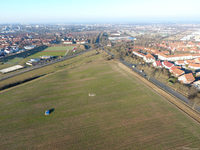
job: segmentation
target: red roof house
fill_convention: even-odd
[[[176,77],[178,77],[184,74],[185,72],[183,70],[177,69],[173,69],[171,73]]]
[[[184,84],[190,84],[195,81],[195,79],[192,73],[187,73],[189,74],[185,74],[179,77],[178,78],[179,81]]]
[[[174,66],[174,64],[167,61],[163,61],[165,62],[162,62],[162,65],[167,69],[169,69]]]
[[[161,62],[162,61],[155,61],[153,64],[154,67],[158,68],[162,68],[163,66]]]

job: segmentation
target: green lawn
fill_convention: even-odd
[[[32,58],[39,58],[41,56],[64,56],[67,50],[72,50],[73,48],[73,46],[57,46],[53,47],[49,47],[42,51],[28,57],[24,59],[19,63],[22,64],[23,64]]]
[[[64,56],[65,52],[66,51],[57,51],[59,52],[53,51],[44,51],[37,53],[29,57],[30,58],[39,58],[41,56]]]
[[[10,64],[14,65],[19,63],[23,58],[19,57],[15,57],[15,58],[6,62],[6,64]]]
[[[146,86],[128,73],[126,73],[113,62],[107,62],[99,55],[85,55],[85,60],[82,56],[63,62],[63,65],[54,66],[61,69],[48,76],[10,90],[0,94],[0,108],[1,112],[0,119],[0,149],[40,149],[44,150],[55,149],[67,149],[71,150],[76,149],[93,149],[97,150],[126,149],[136,149],[140,150],[149,149],[155,150],[168,149],[200,148],[200,125],[196,123]],[[44,116],[45,109],[55,108],[55,111],[49,116]],[[88,93],[95,93],[96,97],[89,97]]]
[[[67,50],[72,50],[73,48],[73,46],[57,46],[55,47],[49,47],[43,51],[35,54],[29,57],[30,58],[39,58],[37,57],[45,55],[50,56],[64,56]]]
[[[47,51],[65,51],[69,49],[70,50],[71,50],[75,47],[73,46],[56,46],[54,47],[49,47],[46,49],[44,50]]]

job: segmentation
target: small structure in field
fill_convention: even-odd
[[[38,58],[34,58],[30,59],[27,63],[26,61],[26,64],[31,66],[36,64],[42,59]]]
[[[46,117],[48,115],[50,115],[50,110],[46,110],[45,113]]]
[[[53,108],[50,109],[45,111],[45,116],[47,116],[51,114],[55,109]]]
[[[96,94],[94,93],[89,93],[88,96],[91,97],[96,96]]]

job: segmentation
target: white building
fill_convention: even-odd
[[[31,46],[25,46],[24,49],[29,50],[33,49],[37,46],[33,45],[29,45]]]
[[[200,69],[200,64],[191,63],[188,65],[188,69],[189,68],[196,70]]]
[[[181,66],[185,65],[185,62],[183,60],[179,60],[175,62],[176,65]]]
[[[28,65],[32,66],[32,65],[37,63],[41,60],[38,58],[33,58],[35,59],[31,59],[27,62],[25,63]]]
[[[18,70],[24,68],[24,67],[20,65],[16,65],[14,66],[0,70],[1,73],[7,73]]]
[[[74,43],[71,41],[64,41],[63,44],[70,45]]]
[[[133,51],[132,53],[137,56],[143,58],[145,55],[136,51]]]
[[[186,60],[190,59],[199,58],[200,56],[200,54],[189,54],[175,55],[167,55],[159,53],[158,55],[157,53],[158,59],[165,61],[163,60],[171,61]]]
[[[86,44],[88,42],[84,41],[76,41],[76,44]]]

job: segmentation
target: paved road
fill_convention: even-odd
[[[152,77],[149,78],[145,73],[146,72],[144,72],[140,70],[136,68],[138,67],[133,67],[135,68],[131,67],[134,66],[132,65],[137,66],[137,64],[131,64],[127,62],[122,59],[120,59],[121,64],[122,63],[131,69],[135,72],[137,73],[144,78],[145,78],[151,82],[158,87],[170,94],[177,98],[186,104],[191,107],[192,104],[191,104],[189,99],[178,92],[174,90],[168,86],[162,83],[156,79]],[[111,53],[103,48],[102,49],[110,55],[114,56],[115,55]],[[200,107],[196,107],[195,109],[199,112],[200,112]]]
[[[77,56],[81,55],[87,52],[92,50],[93,49],[90,49],[86,50],[71,56],[65,56],[59,59],[54,60],[50,62],[39,65],[34,66],[32,67],[28,67],[18,72],[5,76],[0,79],[0,81],[6,80],[6,79],[19,75],[24,73],[27,72],[37,69],[50,65],[63,61],[68,59],[73,58]]]

